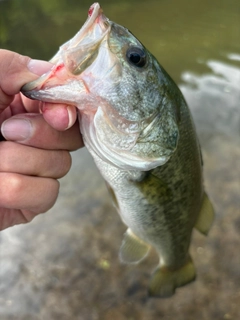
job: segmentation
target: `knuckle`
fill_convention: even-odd
[[[5,173],[7,174],[2,174],[1,179],[1,188],[0,203],[5,203],[3,204],[7,207],[11,207],[13,200],[21,194],[22,186],[23,184],[21,175],[13,173]]]
[[[58,167],[59,177],[62,177],[68,173],[71,167],[72,161],[72,159],[70,153],[67,151],[60,151],[59,158],[60,161],[59,162]]]
[[[22,72],[26,67],[26,65],[30,58],[7,50],[2,50],[0,53],[0,57],[3,57],[0,60],[1,73],[0,76],[0,85],[5,93],[9,95],[11,95],[15,94],[17,89],[21,84],[18,83],[22,81],[23,80],[19,76],[19,72]],[[13,86],[13,84],[16,80],[17,84]],[[8,75],[6,78],[6,74]]]
[[[9,192],[9,198],[13,199],[12,198],[12,196],[16,195],[14,194],[19,194],[19,193],[22,189],[22,176],[18,174],[10,173],[8,179],[8,185],[11,187],[8,189],[12,190]]]
[[[69,152],[65,151],[64,154],[65,152],[65,159],[64,164],[65,174],[68,173],[69,169],[70,170],[72,162],[72,160],[71,156]]]
[[[4,171],[7,172],[11,171],[11,167],[12,163],[10,160],[14,151],[14,143],[9,141],[2,141],[0,145],[0,160],[1,158],[0,165],[0,171]]]
[[[13,99],[13,96],[10,96],[6,94],[5,93],[1,88],[0,86],[0,105],[6,106],[10,104]]]
[[[34,211],[41,213],[45,213],[46,212],[53,207],[57,199],[59,191],[60,185],[59,181],[58,181],[54,179],[48,179],[48,181],[46,181],[47,185],[45,187],[45,194],[42,194],[42,202],[37,205],[35,205]]]

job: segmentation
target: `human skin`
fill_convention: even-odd
[[[20,93],[21,87],[28,82],[34,80],[53,66],[45,61],[33,60],[28,57],[6,50],[0,50],[0,126],[1,130],[0,145],[0,231],[14,225],[31,221],[37,214],[47,212],[54,204],[57,198],[59,190],[59,178],[63,177],[69,170],[71,165],[71,157],[69,152],[77,149],[83,146],[78,124],[75,107],[59,104],[42,103],[28,99]]]

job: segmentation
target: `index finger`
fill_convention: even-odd
[[[39,76],[51,69],[52,64],[48,62],[39,60],[33,60],[30,58],[11,51],[0,49],[0,112],[1,112],[10,105],[13,100],[15,95],[20,92],[21,87],[26,83],[35,79]]]
[[[0,49],[0,86],[3,92],[8,96],[12,96],[18,93],[23,85],[30,81],[34,80],[39,76],[51,69],[52,65],[51,63],[44,61],[37,60],[33,60],[29,57],[21,55],[17,53],[11,51]]]

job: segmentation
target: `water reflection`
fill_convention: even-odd
[[[177,319],[182,320],[203,319],[238,319],[240,315],[239,305],[240,261],[239,251],[240,245],[240,201],[239,196],[240,186],[239,175],[240,139],[239,134],[240,98],[239,94],[240,72],[239,17],[240,3],[236,0],[212,2],[196,0],[192,1],[131,1],[111,2],[106,0],[101,2],[107,15],[113,20],[129,27],[158,58],[165,68],[180,85],[193,114],[203,151],[206,189],[213,200],[217,212],[216,221],[207,239],[195,232],[191,253],[199,275],[196,282],[179,290],[173,298],[164,301],[148,300],[146,294],[150,271],[156,264],[154,255],[136,267],[120,265],[118,258],[118,249],[125,229],[112,206],[103,182],[86,150],[73,153],[73,166],[68,176],[62,179],[60,196],[54,208],[48,213],[38,217],[29,225],[13,227],[0,234],[0,318],[4,320],[48,319],[123,320]],[[47,59],[53,55],[59,45],[74,35],[84,21],[90,3],[86,1],[7,0],[0,3],[0,46],[36,57]]]
[[[201,139],[205,138],[204,146],[207,142],[207,138],[211,135],[225,134],[237,138],[239,133],[240,119],[239,109],[240,93],[239,89],[240,79],[240,68],[220,61],[209,60],[205,63],[211,71],[207,74],[199,76],[191,72],[184,72],[182,75],[182,80],[186,83],[180,86],[183,93],[187,98],[189,106],[190,106],[197,123],[197,125]],[[240,56],[236,54],[229,54],[231,60],[235,60],[240,58]]]

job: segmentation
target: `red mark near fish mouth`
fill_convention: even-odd
[[[91,17],[94,10],[95,5],[92,5],[89,10],[88,12],[88,16]]]
[[[48,78],[49,79],[54,78],[52,77],[56,76],[56,73],[62,69],[64,68],[64,64],[62,63],[53,67],[50,74]]]
[[[89,8],[88,15],[89,18],[93,15],[94,11],[97,11],[97,15],[95,21],[97,23],[99,23],[101,19],[102,13],[103,12],[99,4],[100,3],[95,2],[97,3],[95,3]]]
[[[54,71],[55,71],[55,73],[60,70],[64,67],[64,64],[63,63],[57,66],[56,67]]]

